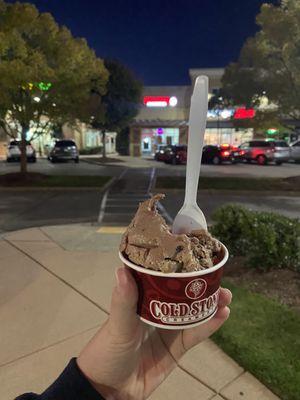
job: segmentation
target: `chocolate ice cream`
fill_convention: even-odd
[[[204,230],[193,231],[189,234],[173,234],[163,218],[158,212],[156,208],[156,203],[160,200],[164,198],[164,194],[158,194],[140,204],[135,216],[123,236],[121,241],[120,250],[129,260],[137,265],[166,273],[175,272],[189,272],[196,271],[212,267],[221,249],[220,243]]]

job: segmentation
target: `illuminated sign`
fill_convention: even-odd
[[[176,106],[178,101],[176,97],[174,96],[144,96],[143,101],[144,105],[145,105],[148,107],[168,107],[166,106],[174,107]]]
[[[238,108],[235,110],[233,118],[236,119],[249,119],[254,118],[255,114],[255,110],[251,108],[252,109],[247,109],[243,107],[244,108]]]
[[[267,134],[272,135],[277,133],[278,131],[278,130],[274,128],[271,128],[267,130]]]
[[[219,118],[223,119],[227,119],[231,118],[234,114],[234,110],[230,108],[226,109],[216,109],[208,110],[207,114],[207,118],[210,119]]]

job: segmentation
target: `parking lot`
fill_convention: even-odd
[[[12,189],[0,189],[0,232],[15,230],[35,226],[82,222],[97,223],[104,194],[100,189],[83,189],[79,188],[70,190],[40,189]],[[29,171],[38,172],[46,174],[69,175],[99,175],[117,177],[126,172],[124,185],[114,184],[114,193],[120,200],[118,207],[114,204],[113,210],[108,207],[104,220],[112,225],[119,224],[122,219],[124,223],[128,223],[138,203],[131,204],[130,210],[121,200],[123,195],[128,196],[124,191],[125,186],[137,189],[136,182],[140,182],[143,187],[147,188],[151,185],[149,180],[153,174],[157,176],[184,176],[186,167],[182,165],[169,165],[148,159],[125,157],[119,157],[104,165],[98,164],[96,159],[88,159],[77,164],[71,162],[52,164],[44,159],[39,159],[36,164],[28,164]],[[253,209],[262,209],[281,213],[293,217],[298,217],[300,208],[299,196],[274,195],[271,191],[267,196],[255,192],[251,196],[236,192],[228,193],[219,193],[213,196],[208,192],[199,190],[199,203],[209,220],[213,211],[223,204],[234,202],[242,204]],[[274,177],[279,177],[283,178],[300,174],[300,166],[296,164],[284,164],[280,166],[271,165],[263,166],[244,164],[225,164],[220,166],[203,165],[201,175],[211,177]],[[175,193],[170,192],[163,203],[168,214],[173,218],[180,207],[183,200],[183,190]],[[0,161],[0,174],[19,171],[19,164]],[[130,189],[130,195],[134,189]]]
[[[98,163],[99,158],[95,157],[87,157],[81,158],[79,165],[72,162],[57,163],[53,164],[46,159],[38,159],[37,163],[33,164],[29,163],[27,169],[31,172],[36,172],[53,175],[102,175],[115,176],[119,175],[121,171],[127,168],[133,168],[137,169],[144,168],[156,168],[158,175],[185,176],[185,165],[172,165],[159,162],[149,158],[138,158],[122,156],[113,156],[112,161],[105,164]],[[260,166],[256,164],[244,164],[240,163],[236,164],[225,163],[220,165],[201,165],[201,176],[232,177],[276,177],[283,178],[300,174],[300,165],[293,163],[285,163],[279,166],[271,164]],[[12,172],[17,172],[19,169],[19,163],[8,163],[0,159],[0,174],[4,174]]]

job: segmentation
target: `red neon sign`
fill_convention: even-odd
[[[144,105],[145,105],[148,107],[168,107],[166,106],[174,107],[176,106],[178,101],[176,97],[174,96],[144,96],[143,101]]]
[[[238,108],[235,110],[233,118],[236,119],[249,119],[254,118],[255,114],[255,110],[253,108],[247,109],[244,107],[240,108]]]
[[[146,106],[148,102],[163,102],[167,105],[169,104],[170,96],[144,96],[143,102]]]

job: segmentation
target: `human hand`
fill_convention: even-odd
[[[116,273],[117,285],[113,290],[110,315],[107,321],[82,351],[77,360],[78,366],[97,391],[107,400],[139,400],[146,399],[166,378],[175,367],[184,353],[219,329],[229,316],[230,311],[228,307],[231,301],[231,292],[227,289],[221,289],[218,305],[219,309],[213,318],[207,322],[194,328],[177,331],[153,328],[141,322],[136,313],[138,294],[137,287],[134,280],[129,271],[124,268],[119,268]]]

